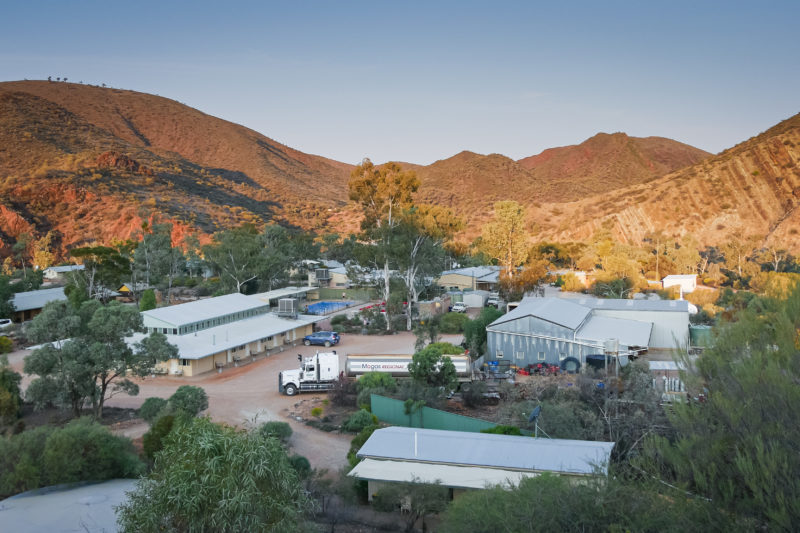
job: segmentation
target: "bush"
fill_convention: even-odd
[[[358,463],[357,453],[376,429],[380,428],[377,424],[364,427],[352,440],[350,450],[348,451],[347,458],[351,467],[355,467]]]
[[[508,425],[499,425],[492,428],[484,429],[480,431],[481,433],[505,435],[522,436],[520,428],[516,426]]]
[[[343,430],[352,433],[358,433],[365,429],[366,427],[378,424],[377,417],[365,409],[361,409],[349,417],[342,426]]]
[[[168,407],[171,412],[181,411],[192,417],[196,417],[200,412],[208,408],[208,397],[204,390],[200,387],[185,385],[178,388],[174,394],[168,399]]]
[[[270,421],[261,425],[258,430],[259,434],[265,437],[272,437],[276,438],[283,443],[287,443],[293,433],[293,431],[288,423],[279,421]]]
[[[389,373],[383,372],[368,372],[361,376],[356,382],[356,386],[359,391],[369,388],[370,389],[375,389],[379,388],[391,391],[395,390],[397,386],[397,381]]]
[[[0,336],[0,354],[5,354],[11,352],[13,349],[13,341],[6,336]]]
[[[346,325],[349,321],[348,317],[344,314],[340,314],[332,317],[330,321],[331,325],[332,326]]]
[[[294,455],[289,457],[289,462],[290,464],[297,474],[299,479],[306,479],[311,472],[311,467],[310,463],[306,457],[299,455]]]
[[[148,432],[143,435],[143,449],[145,456],[153,461],[155,454],[163,448],[163,443],[166,436],[170,434],[175,424],[175,417],[172,415],[166,415],[159,418]]]
[[[166,399],[155,397],[145,399],[138,412],[139,416],[145,420],[152,426],[155,421],[167,406],[168,402]]]
[[[311,409],[311,415],[318,418],[322,415],[323,409],[320,407],[315,407]]]
[[[345,377],[335,379],[328,392],[328,396],[335,405],[342,406],[353,405],[353,402],[356,396],[356,383]]]
[[[482,381],[476,381],[469,384],[462,385],[461,394],[464,404],[468,407],[476,407],[484,404],[486,399],[485,394],[488,390],[488,385]]]
[[[137,477],[144,471],[144,465],[137,457],[129,439],[113,435],[103,426],[85,418],[72,421],[63,428],[45,426],[0,439],[0,498],[45,486],[82,481],[98,481],[110,479]]]
[[[20,384],[22,378],[20,374],[12,370],[8,362],[7,356],[3,355],[0,358],[0,425],[10,425],[18,418],[22,403],[20,388]]]
[[[459,333],[463,333],[464,329],[464,326],[469,320],[468,316],[463,313],[450,312],[442,316],[440,323],[440,332],[445,333],[454,334]]]
[[[141,298],[139,302],[139,311],[145,311],[155,309],[157,306],[156,297],[153,289],[146,289],[142,294]]]

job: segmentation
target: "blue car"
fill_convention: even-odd
[[[331,331],[319,331],[304,337],[303,344],[307,346],[312,345],[323,345],[327,347],[338,344],[340,339],[340,337],[338,333]]]

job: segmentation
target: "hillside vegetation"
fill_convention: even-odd
[[[175,243],[194,231],[207,242],[208,234],[248,222],[257,226],[270,222],[321,232],[356,230],[362,214],[347,198],[347,181],[353,166],[294,150],[249,129],[202,113],[173,100],[138,92],[60,82],[28,81],[0,83],[0,258],[7,256],[19,234],[43,235],[52,231],[56,250],[134,236],[146,219],[172,223]],[[770,242],[780,241],[793,252],[800,250],[796,205],[800,198],[797,166],[800,118],[796,116],[757,136],[715,156],[687,145],[660,137],[634,138],[621,133],[599,134],[578,145],[551,149],[517,161],[499,154],[482,155],[466,151],[427,166],[402,164],[417,173],[421,183],[417,201],[450,207],[467,222],[459,240],[468,241],[479,235],[495,201],[513,199],[527,208],[527,225],[539,239],[568,240],[587,239],[603,227],[623,242],[637,243],[650,231],[659,230],[676,237],[691,232],[703,244],[716,244],[735,234],[753,235]]]
[[[800,171],[797,165],[800,154],[800,115],[795,115],[763,133],[717,155],[648,183],[636,185],[573,202],[537,206],[529,214],[540,226],[542,238],[565,240],[587,238],[601,228],[609,229],[621,242],[637,243],[649,232],[659,229],[676,236],[691,232],[703,244],[719,244],[734,236],[759,238],[762,244],[777,244],[796,253],[800,250],[800,213],[797,208],[800,197]]]

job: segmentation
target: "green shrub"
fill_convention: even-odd
[[[342,426],[343,430],[352,433],[358,433],[369,426],[375,425],[379,422],[376,416],[364,409],[363,408],[349,417]]]
[[[139,416],[145,420],[152,426],[155,421],[162,412],[167,406],[168,402],[166,399],[155,397],[145,399],[138,411]]]
[[[348,451],[347,458],[351,467],[355,467],[358,462],[357,453],[369,438],[375,430],[379,429],[379,425],[375,424],[364,427],[352,440],[350,450]]]
[[[13,341],[6,336],[0,336],[0,354],[5,354],[11,352],[13,349]]]
[[[18,417],[22,405],[22,401],[20,387],[22,376],[11,369],[6,354],[0,357],[0,426],[12,424]]]
[[[451,312],[442,316],[440,323],[440,332],[445,333],[454,334],[459,333],[463,333],[465,324],[469,321],[469,317],[463,313],[457,313]]]
[[[85,418],[72,421],[63,428],[45,426],[0,439],[0,498],[45,486],[82,481],[96,481],[119,478],[138,477],[144,470],[144,465],[138,458],[129,439],[113,435],[103,426]]]
[[[293,432],[293,431],[288,423],[280,421],[270,421],[261,425],[258,430],[259,434],[265,437],[272,437],[276,438],[283,443],[287,443]]]
[[[306,457],[299,455],[293,455],[288,458],[290,464],[297,474],[299,479],[305,479],[310,475],[311,471],[311,467],[310,463]]]
[[[500,425],[490,428],[484,429],[480,431],[481,433],[494,434],[507,435],[522,436],[520,428],[516,426],[508,425]]]
[[[464,353],[464,348],[460,347],[447,342],[436,342],[427,346],[433,348],[437,350],[442,354],[447,355],[459,355]]]
[[[315,407],[311,409],[311,415],[318,418],[319,417],[322,415],[323,409],[320,407]]]
[[[357,389],[361,391],[368,388],[373,389],[381,388],[382,389],[391,391],[395,390],[397,386],[397,382],[389,373],[383,372],[368,372],[359,377],[356,383]]]
[[[153,289],[146,289],[142,294],[141,298],[139,302],[139,311],[145,311],[155,309],[157,306],[156,297]]]
[[[175,424],[175,417],[172,415],[166,415],[159,418],[148,432],[143,435],[143,449],[145,456],[152,460],[157,452],[163,448],[163,442],[165,438],[172,430]]]
[[[181,411],[190,416],[195,417],[202,411],[208,408],[208,398],[206,392],[201,387],[185,385],[178,388],[174,394],[168,399],[168,409],[172,412]]]
[[[335,326],[347,324],[349,320],[346,314],[340,314],[333,317],[332,317],[330,322],[331,326]]]

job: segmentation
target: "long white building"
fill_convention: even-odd
[[[302,342],[303,337],[313,332],[313,324],[326,318],[321,316],[299,315],[292,317],[279,316],[270,312],[269,298],[259,295],[248,296],[236,293],[142,312],[143,322],[148,333],[157,332],[165,334],[169,342],[179,349],[179,357],[160,364],[158,368],[171,374],[190,376],[201,374],[246,358],[282,351],[284,347]],[[146,334],[141,333],[130,337],[130,342],[139,342]]]

